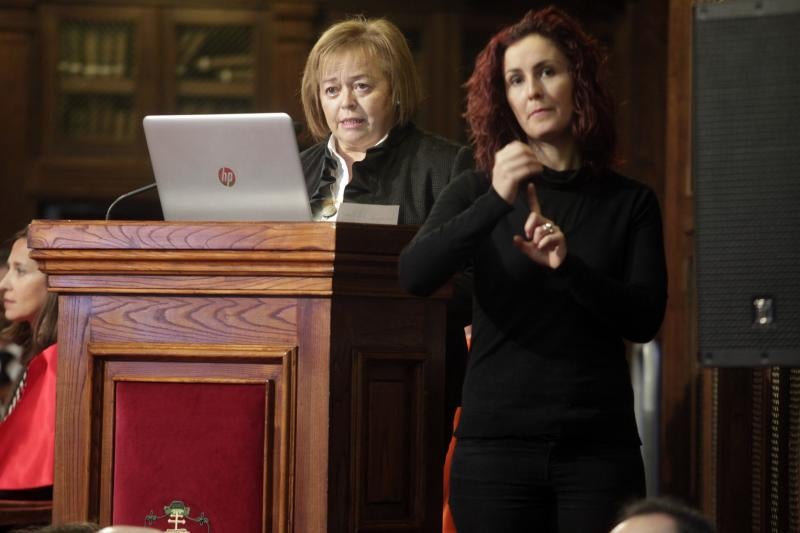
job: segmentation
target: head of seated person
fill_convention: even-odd
[[[633,503],[624,509],[618,524],[612,529],[611,533],[714,533],[714,529],[710,522],[699,512],[673,499],[667,498],[650,498]]]
[[[27,242],[27,228],[14,235],[7,261],[7,271],[0,281],[0,291],[2,295],[4,315],[9,324],[2,332],[2,339],[7,342],[14,342],[23,348],[22,363],[26,363],[43,349],[55,343],[57,330],[57,299],[55,294],[47,292],[47,276],[39,269],[37,261],[30,257]]]
[[[336,150],[351,168],[353,162],[363,160],[367,150],[380,142],[395,125],[405,125],[413,118],[420,104],[420,84],[411,53],[403,35],[395,25],[384,19],[354,18],[334,24],[321,35],[309,54],[304,71],[301,88],[301,97],[308,128],[316,140],[323,140],[332,135]]]

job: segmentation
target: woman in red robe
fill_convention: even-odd
[[[56,336],[57,332],[57,301],[55,295],[47,292],[47,276],[39,270],[37,262],[30,257],[27,245],[27,230],[15,235],[8,260],[8,271],[0,282],[5,317],[11,324],[0,333],[2,341],[15,343],[23,347],[22,363],[25,368],[11,389],[11,394],[0,408],[0,495],[7,497],[48,490],[53,484],[55,416],[55,395],[57,360]]]

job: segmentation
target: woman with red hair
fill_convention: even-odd
[[[600,73],[604,57],[598,44],[573,19],[554,7],[531,12],[493,37],[478,57],[468,84],[467,116],[475,148],[478,171],[464,173],[442,192],[415,240],[403,251],[400,261],[400,282],[413,294],[429,295],[450,278],[465,262],[474,261],[474,296],[472,342],[450,479],[450,504],[459,533],[546,531],[571,532],[608,532],[622,503],[645,495],[644,475],[623,338],[642,343],[652,338],[660,327],[666,304],[666,272],[660,210],[653,190],[613,171],[615,139],[612,103]]]

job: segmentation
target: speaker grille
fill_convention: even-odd
[[[756,10],[732,17],[713,18],[714,5],[697,7],[694,29],[694,158],[697,276],[700,354],[702,363],[720,365],[800,364],[800,30],[800,5],[795,12],[767,15]],[[767,316],[759,324],[755,317],[753,301],[760,297],[772,302],[772,323]]]

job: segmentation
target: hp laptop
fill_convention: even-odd
[[[311,211],[291,118],[284,113],[177,115],[160,115],[146,116],[143,122],[146,139],[165,220],[226,221],[311,221]]]

